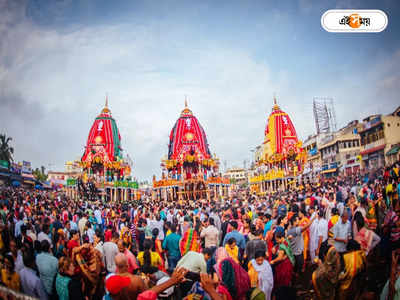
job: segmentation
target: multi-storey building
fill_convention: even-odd
[[[365,168],[372,169],[381,167],[399,160],[399,153],[400,147],[397,146],[400,142],[400,106],[394,112],[388,115],[372,115],[364,119],[361,130],[359,132],[361,139],[361,145],[362,167]]]
[[[321,174],[331,174],[329,173],[337,174],[341,171],[349,175],[359,170],[360,168],[360,162],[358,158],[360,150],[360,138],[357,133],[360,127],[360,123],[356,120],[351,122],[346,126],[329,136],[329,135],[322,141],[319,150],[321,154],[322,166]]]

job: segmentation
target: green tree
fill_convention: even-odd
[[[43,182],[47,180],[48,176],[45,172],[45,167],[43,166],[40,167],[42,168],[37,168],[32,172],[35,178],[38,180]]]
[[[11,148],[10,142],[12,141],[12,137],[8,137],[4,134],[0,134],[0,160],[3,160],[7,162],[8,163],[8,167],[10,170],[10,166],[13,161],[14,148],[12,146]]]

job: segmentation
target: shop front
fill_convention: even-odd
[[[384,145],[382,145],[361,151],[360,154],[362,157],[364,168],[369,169],[374,169],[382,167],[385,165],[385,155],[384,151],[385,147],[385,143]]]

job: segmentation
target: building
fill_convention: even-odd
[[[318,135],[310,135],[303,143],[303,148],[304,150],[307,154],[307,161],[304,167],[303,175],[310,178],[320,171],[321,169],[321,154],[318,150]]]
[[[80,162],[78,161],[67,161],[65,164],[65,171],[71,173],[73,172],[80,173],[82,172],[82,167],[81,169]]]
[[[344,172],[348,175],[357,172],[360,168],[360,162],[357,158],[360,152],[360,138],[357,132],[361,127],[357,119],[336,132],[326,136],[321,140],[321,144],[319,147],[319,151],[321,155],[322,167],[321,174],[337,174],[340,172]]]
[[[53,185],[66,185],[68,180],[71,179],[75,179],[79,177],[80,173],[79,172],[75,172],[63,171],[65,172],[59,171],[49,171],[47,175],[48,175],[48,179],[47,180]]]
[[[362,127],[359,132],[361,140],[361,150],[360,154],[362,157],[362,167],[370,169],[381,167],[399,160],[399,153],[400,147],[397,146],[400,142],[400,106],[394,112],[388,115],[371,115],[363,120]]]
[[[223,174],[223,177],[229,178],[231,183],[239,184],[243,184],[248,183],[248,172],[246,169],[235,167],[233,167],[229,169]]]

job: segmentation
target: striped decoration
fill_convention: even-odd
[[[119,158],[121,158],[121,139],[118,128],[115,121],[109,112],[102,112],[95,120],[89,132],[85,150],[81,160],[84,161],[88,161],[90,156],[89,154],[93,151],[96,151],[95,148],[102,144],[106,153],[109,161],[115,161]]]

